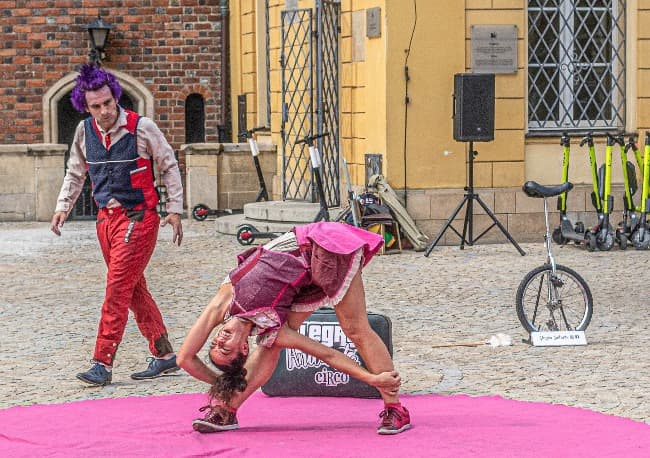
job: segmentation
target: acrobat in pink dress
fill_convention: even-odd
[[[252,335],[258,335],[258,344],[268,347],[272,346],[279,329],[286,320],[290,311],[310,312],[325,306],[334,307],[343,299],[354,277],[362,267],[368,263],[381,247],[383,240],[381,236],[346,224],[331,222],[319,222],[296,227],[277,242],[250,249],[238,255],[238,266],[230,272],[229,277],[233,287],[233,298],[229,311],[230,315],[250,320],[255,324]]]

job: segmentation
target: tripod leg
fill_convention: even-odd
[[[518,251],[524,257],[526,253],[523,251],[517,243],[511,236],[503,225],[499,221],[492,212],[482,200],[478,194],[474,194],[474,197],[479,203],[484,210],[498,227],[510,242]]]
[[[424,254],[425,257],[428,257],[430,253],[436,245],[443,235],[445,231],[449,228],[452,222],[461,209],[468,199],[467,193],[460,202],[452,213],[443,227],[442,227],[434,241],[428,247]],[[463,233],[463,242],[464,238],[465,233]]]
[[[467,202],[466,214],[465,214],[463,230],[461,241],[460,250],[464,249],[465,242],[468,246],[472,246],[474,242],[473,235],[473,198],[474,194],[469,193],[466,194]],[[469,238],[466,237],[466,235],[469,231]]]

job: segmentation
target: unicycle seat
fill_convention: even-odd
[[[528,197],[537,198],[543,198],[556,196],[568,191],[573,188],[573,184],[569,182],[566,182],[560,185],[548,186],[541,185],[534,181],[527,181],[522,187],[523,190]]]

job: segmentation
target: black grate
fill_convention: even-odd
[[[579,129],[622,129],[625,124],[625,0],[529,0],[528,5],[528,108],[529,130],[533,131]]]
[[[339,101],[339,53],[340,3],[331,1],[317,1],[316,30],[315,34],[311,9],[286,10],[281,13],[282,33],[282,53],[281,57],[282,79],[283,199],[317,201],[318,197],[313,181],[308,146],[304,144],[296,145],[296,141],[313,134],[327,132],[329,136],[319,139],[317,145],[321,156],[323,185],[327,207],[340,206]],[[317,60],[314,66],[314,53]]]
[[[318,30],[317,53],[317,99],[318,115],[317,120],[318,132],[329,132],[330,136],[320,138],[318,146],[323,164],[323,184],[328,207],[336,207],[340,205],[340,179],[339,172],[340,168],[339,139],[339,58],[338,51],[340,4],[332,1],[321,1],[318,10]]]
[[[283,48],[281,57],[282,75],[282,127],[283,149],[283,172],[282,176],[283,200],[292,199],[313,201],[311,182],[311,170],[307,145],[302,144],[296,145],[296,141],[311,134],[313,122],[313,59],[311,50],[312,44],[312,11],[308,9],[283,11],[281,15]]]

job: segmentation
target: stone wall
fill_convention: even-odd
[[[189,213],[195,205],[201,203],[215,210],[236,209],[242,209],[244,204],[255,201],[260,188],[259,181],[253,158],[248,143],[206,143],[185,145],[181,146],[181,153],[185,155],[186,161],[186,207]],[[271,144],[259,143],[260,153],[258,157],[269,196],[271,198],[273,178],[276,173],[276,146]]]
[[[526,196],[520,187],[514,188],[475,188],[475,192],[510,234],[518,242],[542,242],[545,228],[543,204],[543,200]],[[419,229],[434,240],[465,195],[462,190],[452,189],[438,190],[409,191],[408,195],[407,210],[416,223]],[[567,206],[567,214],[572,223],[580,221],[588,227],[597,224],[597,216],[591,201],[592,185],[577,185],[568,193]],[[493,224],[492,220],[477,201],[473,201],[473,238],[475,239]],[[614,208],[610,221],[614,227],[621,219],[623,189],[621,185],[612,185],[612,193],[614,197]],[[498,227],[494,226],[476,243],[508,243],[507,239]],[[559,213],[557,209],[557,197],[548,200],[551,230],[559,224]],[[460,237],[449,228],[438,243],[442,245],[453,245],[460,244]],[[467,205],[460,209],[452,225],[456,230],[462,234]]]
[[[66,145],[50,144],[18,144],[14,145],[0,145],[0,221],[50,221],[55,208],[56,200],[63,178],[63,160],[66,150]]]

